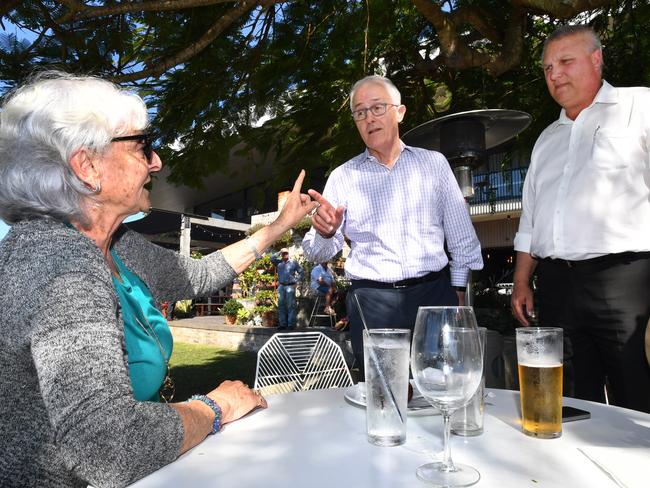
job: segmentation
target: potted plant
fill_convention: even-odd
[[[221,314],[225,316],[227,320],[227,322],[231,325],[235,324],[237,317],[238,311],[242,309],[243,305],[233,297],[225,302],[221,308]]]
[[[242,308],[238,310],[236,317],[237,319],[237,323],[243,325],[251,325],[253,313],[249,310],[244,307],[242,307]]]
[[[262,325],[266,327],[275,327],[277,322],[277,307],[270,305],[257,305],[253,310],[254,313],[262,318]]]
[[[256,305],[265,305],[270,306],[277,307],[278,301],[277,291],[273,290],[261,290],[256,293],[255,297]]]
[[[262,326],[274,327],[277,321],[277,316],[278,298],[277,291],[273,290],[260,290],[255,294],[256,305],[253,310],[254,313],[262,317]]]
[[[238,280],[242,292],[242,296],[249,297],[256,294],[257,291],[267,289],[272,287],[275,280],[275,269],[270,259],[269,254],[255,261],[250,265],[239,275]]]

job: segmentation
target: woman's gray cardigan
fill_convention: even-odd
[[[55,221],[44,219],[16,223],[0,244],[0,486],[79,487],[89,484],[99,487],[124,486],[171,462],[178,456],[183,438],[182,420],[176,411],[168,405],[134,400],[128,373],[122,320],[109,269],[95,244],[76,230]],[[192,298],[216,291],[232,281],[236,275],[218,251],[201,260],[193,260],[150,243],[136,233],[122,229],[114,238],[114,248],[127,267],[146,283],[157,302]]]

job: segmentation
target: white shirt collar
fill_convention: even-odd
[[[618,103],[619,96],[618,94],[618,90],[608,83],[604,79],[602,85],[591,104],[583,110],[587,110],[595,104],[605,103],[605,104],[609,103],[613,104]],[[558,121],[559,124],[570,124],[574,122],[567,116],[564,108],[562,108],[560,114]]]

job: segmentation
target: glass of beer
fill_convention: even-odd
[[[516,329],[516,340],[522,416],[522,428],[524,433],[530,436],[547,439],[561,437],[562,429],[563,337],[563,332],[562,328],[527,327]]]

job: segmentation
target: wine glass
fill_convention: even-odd
[[[417,468],[416,475],[421,480],[437,487],[461,487],[473,485],[480,479],[480,475],[476,469],[466,465],[453,463],[449,447],[451,414],[469,401],[480,385],[483,367],[482,350],[480,346],[478,328],[472,307],[449,306],[447,307],[420,307],[417,315],[412,342],[411,367],[414,380],[421,394],[435,407],[441,411],[444,422],[444,457],[442,462],[427,463]]]

